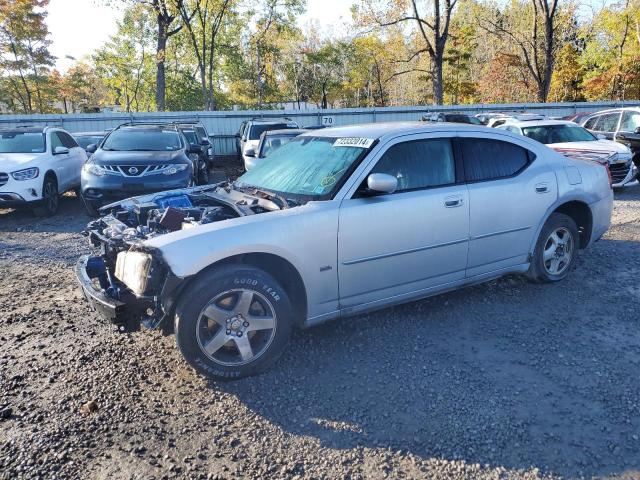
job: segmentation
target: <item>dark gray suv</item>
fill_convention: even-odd
[[[640,172],[640,107],[632,107],[607,110],[598,112],[582,120],[581,125],[595,134],[601,135],[610,140],[613,140],[628,146],[632,152],[633,157],[633,161],[636,167]]]
[[[187,187],[196,183],[191,155],[201,154],[201,147],[189,144],[175,124],[124,124],[111,131],[100,144],[87,146],[87,151],[93,153],[91,157],[83,166],[81,178],[81,194],[89,215],[95,215],[101,206],[126,198],[143,194]]]

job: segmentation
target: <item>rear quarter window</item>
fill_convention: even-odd
[[[535,157],[533,153],[524,148],[509,142],[499,140],[480,138],[460,138],[461,153],[463,157],[466,181],[471,182],[494,180],[515,176],[527,167]]]

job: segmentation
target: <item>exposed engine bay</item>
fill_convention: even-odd
[[[290,202],[274,194],[254,189],[237,190],[230,183],[220,185],[173,191],[133,198],[104,207],[100,210],[107,215],[89,223],[85,232],[95,246],[105,245],[108,249],[123,250],[138,244],[147,239],[173,232],[192,228],[211,223],[243,216],[257,214],[289,207]]]
[[[101,299],[96,305],[106,311],[121,333],[139,330],[141,323],[150,328],[157,328],[171,311],[180,283],[166,268],[157,251],[147,247],[142,243],[147,239],[177,231],[196,228],[215,222],[288,208],[299,203],[276,194],[249,187],[240,188],[229,183],[224,183],[135,197],[103,207],[101,211],[104,216],[89,223],[83,234],[88,236],[92,245],[100,248],[100,255],[82,258],[75,269],[86,290],[94,288]],[[118,312],[126,306],[129,313],[125,315]],[[170,330],[172,323],[165,323],[165,327]]]

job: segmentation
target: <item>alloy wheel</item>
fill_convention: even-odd
[[[543,254],[543,263],[546,271],[551,275],[560,275],[569,267],[574,253],[574,239],[572,234],[566,227],[559,227],[550,234],[545,243]]]
[[[246,364],[255,360],[267,350],[272,342],[276,332],[277,321],[274,307],[268,299],[262,294],[250,289],[238,288],[218,294],[204,307],[199,316],[196,326],[196,333],[198,344],[207,357],[218,364],[229,366],[238,366]]]

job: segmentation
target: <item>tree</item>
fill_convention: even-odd
[[[415,59],[426,53],[430,60],[430,67],[428,71],[432,83],[433,99],[436,104],[443,104],[443,75],[444,55],[449,35],[450,20],[457,0],[430,0],[432,10],[430,14],[421,13],[418,4],[418,0],[395,0],[383,2],[379,0],[362,0],[361,6],[357,11],[363,24],[368,25],[372,24],[382,28],[406,24],[413,26],[413,33],[416,40],[416,47],[409,57],[403,61],[409,64]],[[417,69],[410,69],[406,72],[414,71]]]
[[[537,88],[537,98],[539,102],[546,102],[551,85],[556,53],[561,35],[560,25],[557,21],[560,11],[558,7],[558,0],[515,0],[503,10],[496,8],[488,9],[481,20],[481,24],[486,31],[507,41],[512,43],[517,49],[522,62],[533,79]],[[565,17],[572,18],[572,12],[567,10]]]
[[[0,66],[7,73],[10,85],[25,113],[33,113],[35,101],[39,113],[44,113],[47,107],[43,99],[42,91],[46,84],[49,67],[53,66],[54,58],[47,49],[51,43],[48,39],[49,32],[45,22],[46,10],[49,0],[0,0],[0,46],[2,50],[0,57]]]
[[[150,5],[156,17],[157,30],[156,35],[156,92],[155,97],[157,110],[162,112],[165,108],[166,90],[166,78],[165,67],[167,43],[170,38],[180,32],[182,28],[181,23],[172,29],[171,27],[175,20],[180,17],[180,12],[182,8],[183,0],[141,0]]]
[[[126,10],[123,19],[118,25],[118,32],[110,39],[108,43],[98,50],[93,58],[97,74],[101,77],[110,91],[112,104],[122,105],[126,111],[148,111],[154,109],[155,91],[153,80],[153,59],[149,52],[152,48],[153,40],[153,25],[149,24],[145,9],[140,5],[134,5]]]
[[[219,55],[218,49],[221,45],[219,43],[230,18],[235,15],[234,9],[238,0],[186,0],[181,4],[180,13],[195,55],[197,62],[205,110],[215,110],[216,106],[214,91],[214,76]]]

